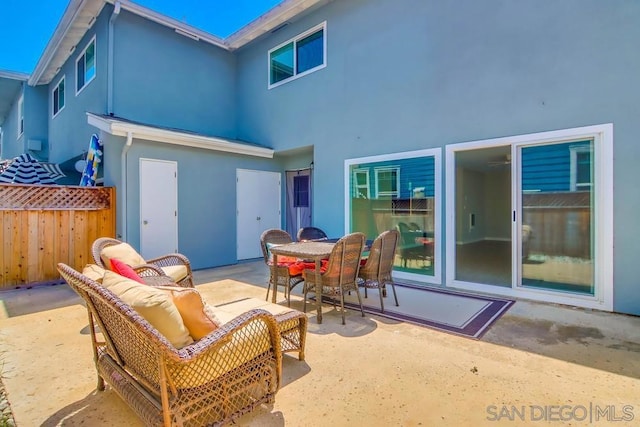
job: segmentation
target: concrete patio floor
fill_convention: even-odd
[[[309,327],[305,362],[288,355],[284,357],[282,386],[273,405],[263,407],[239,419],[236,425],[267,426],[339,426],[344,425],[397,426],[592,425],[637,425],[640,415],[640,318],[520,300],[478,341],[371,315],[363,317],[350,309],[345,326],[340,324],[340,315],[329,305],[324,308],[324,323],[317,325],[313,308],[308,307]],[[96,380],[88,334],[86,312],[79,299],[66,285],[0,291],[0,357],[3,377],[17,426],[140,425],[139,421],[114,391],[95,392]],[[267,270],[262,262],[251,262],[195,272],[196,284],[207,301],[216,304],[244,297],[265,298]],[[301,298],[294,294],[291,306],[302,309]],[[281,291],[277,299],[282,303],[284,299]]]

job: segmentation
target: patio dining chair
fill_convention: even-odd
[[[294,274],[290,273],[288,262],[278,262],[278,266],[274,266],[271,254],[268,248],[273,245],[278,245],[292,243],[291,235],[286,231],[278,229],[268,229],[262,233],[260,239],[261,247],[265,263],[270,268],[270,273],[266,298],[268,301],[271,285],[276,293],[278,286],[283,286],[288,305],[290,308],[290,292],[294,287],[303,281],[302,273]],[[276,275],[278,278],[278,283],[274,283]]]
[[[307,269],[303,271],[304,283],[304,300],[303,311],[306,311],[307,292],[315,293],[316,303],[321,304],[322,297],[326,296],[332,299],[335,307],[335,298],[339,295],[342,315],[342,324],[345,325],[344,293],[355,291],[357,295],[362,315],[364,317],[364,312],[361,298],[357,284],[357,280],[362,252],[365,242],[365,237],[363,233],[356,232],[347,235],[338,240],[331,252],[325,271],[320,273],[318,282],[318,276],[315,269]],[[321,288],[321,294],[317,295],[317,283]]]
[[[304,227],[299,229],[297,233],[297,241],[303,241],[318,240],[327,239],[327,235],[321,228],[314,227],[308,226],[310,227]]]
[[[111,270],[110,257],[116,258],[131,266],[141,277],[150,276],[168,276],[172,281],[181,286],[186,287],[194,287],[190,262],[186,256],[178,253],[173,253],[150,259],[145,259],[126,243],[113,238],[103,237],[95,240],[92,245],[92,257],[97,265],[107,270]]]
[[[367,288],[377,288],[379,291],[381,310],[384,314],[384,308],[383,297],[386,296],[386,285],[390,284],[393,291],[396,306],[399,305],[394,283],[392,277],[392,273],[396,252],[397,245],[399,238],[399,231],[393,229],[381,233],[374,241],[371,247],[370,252],[365,264],[361,266],[358,275],[358,285],[364,287],[365,293],[365,298],[367,298]]]

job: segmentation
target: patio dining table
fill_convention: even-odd
[[[322,292],[322,286],[320,278],[321,270],[321,261],[328,258],[336,242],[318,241],[308,241],[304,242],[295,242],[272,247],[270,250],[273,255],[273,264],[277,265],[279,255],[299,258],[307,260],[315,261],[316,287],[317,323],[322,323],[322,309],[321,304],[322,300],[319,296]],[[275,269],[274,283],[278,283],[277,269]],[[276,292],[274,291],[272,297],[272,302],[276,303]]]

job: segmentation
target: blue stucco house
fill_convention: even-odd
[[[638,180],[640,88],[633,84],[640,70],[635,40],[640,39],[640,2],[592,0],[457,1],[420,0],[286,0],[224,40],[127,0],[72,0],[31,75],[0,74],[2,159],[28,150],[46,161],[61,163],[81,156],[93,132],[104,142],[103,184],[118,188],[118,235],[147,253],[178,250],[190,257],[195,268],[207,268],[259,257],[258,235],[273,225],[291,230],[311,222],[333,236],[363,230],[371,239],[382,230],[412,223],[419,237],[411,243],[429,245],[430,259],[397,263],[396,279],[432,285],[640,315],[636,254],[640,252],[635,213],[640,207],[640,199],[625,190]],[[17,124],[23,123],[23,136],[17,137]]]

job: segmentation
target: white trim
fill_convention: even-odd
[[[86,44],[80,55],[76,58],[75,65],[75,71],[76,77],[74,83],[75,95],[77,96],[96,78],[97,74],[97,50],[96,35],[94,34],[90,41]],[[84,83],[82,87],[78,89],[77,85],[78,83],[78,63],[82,58],[84,62],[84,72],[86,77],[87,68],[86,65],[86,52],[89,46],[90,47],[93,42],[94,48],[94,66],[93,64],[94,71],[93,75],[88,80],[84,80]]]
[[[27,81],[29,78],[29,74],[22,73],[20,72],[16,72],[5,70],[0,70],[0,78],[5,79],[9,79],[23,81]]]
[[[112,118],[101,117],[91,113],[87,113],[88,123],[89,124],[109,134],[116,136],[127,137],[130,133],[133,138],[197,148],[267,158],[273,158],[274,150],[267,148],[255,146],[223,138],[206,136],[172,130],[165,129],[139,124],[132,123]]]
[[[66,104],[66,90],[67,92],[65,75],[63,74],[61,78],[58,81],[56,85],[54,85],[53,89],[51,92],[51,105],[52,119],[58,116],[59,113],[65,108]],[[60,83],[64,82],[63,81],[65,82],[64,87],[65,85],[64,96],[63,104],[62,108],[59,108],[57,112],[55,111],[54,96],[56,90],[59,90]],[[60,96],[58,92],[58,100]]]
[[[18,100],[17,113],[17,139],[19,139],[23,136],[24,132],[24,94],[25,93],[21,94]]]
[[[345,217],[344,230],[345,234],[350,233],[351,220],[350,213],[350,199],[351,193],[350,188],[351,166],[359,164],[422,157],[433,157],[434,161],[434,256],[435,260],[434,267],[434,275],[430,276],[412,273],[398,271],[393,273],[394,277],[407,280],[423,283],[435,284],[439,285],[442,281],[442,219],[441,215],[442,209],[442,186],[441,181],[442,171],[441,158],[442,148],[434,148],[432,149],[427,149],[378,155],[348,159],[344,160],[344,178],[345,182],[344,199],[344,219]]]
[[[446,231],[447,235],[446,252],[446,287],[485,292],[501,295],[609,311],[613,311],[613,146],[613,123],[566,129],[446,145]],[[516,147],[523,145],[531,145],[569,141],[577,141],[582,139],[594,139],[594,194],[594,257],[595,263],[594,276],[595,296],[565,293],[548,290],[517,287],[518,270],[513,268],[512,287],[509,288],[455,280],[455,152],[499,146],[512,146],[512,159],[516,159],[512,164],[512,200],[517,201],[517,166]],[[519,219],[512,223],[512,235],[520,236],[518,228]],[[513,254],[515,261],[520,255],[520,249]],[[517,206],[512,206],[512,210],[517,210]]]
[[[224,41],[229,50],[234,50],[240,48],[263,35],[268,33],[279,27],[288,23],[288,21],[312,8],[328,3],[331,0],[284,0],[265,13],[227,37]]]
[[[268,75],[268,89],[271,89],[317,71],[327,66],[327,21],[323,21],[323,22],[307,30],[272,48],[268,51],[267,58],[268,65],[267,69]],[[297,65],[297,42],[322,30],[323,34],[323,59],[322,63],[301,73],[296,73]],[[271,53],[289,44],[293,44],[293,75],[289,77],[274,83],[271,83]]]

